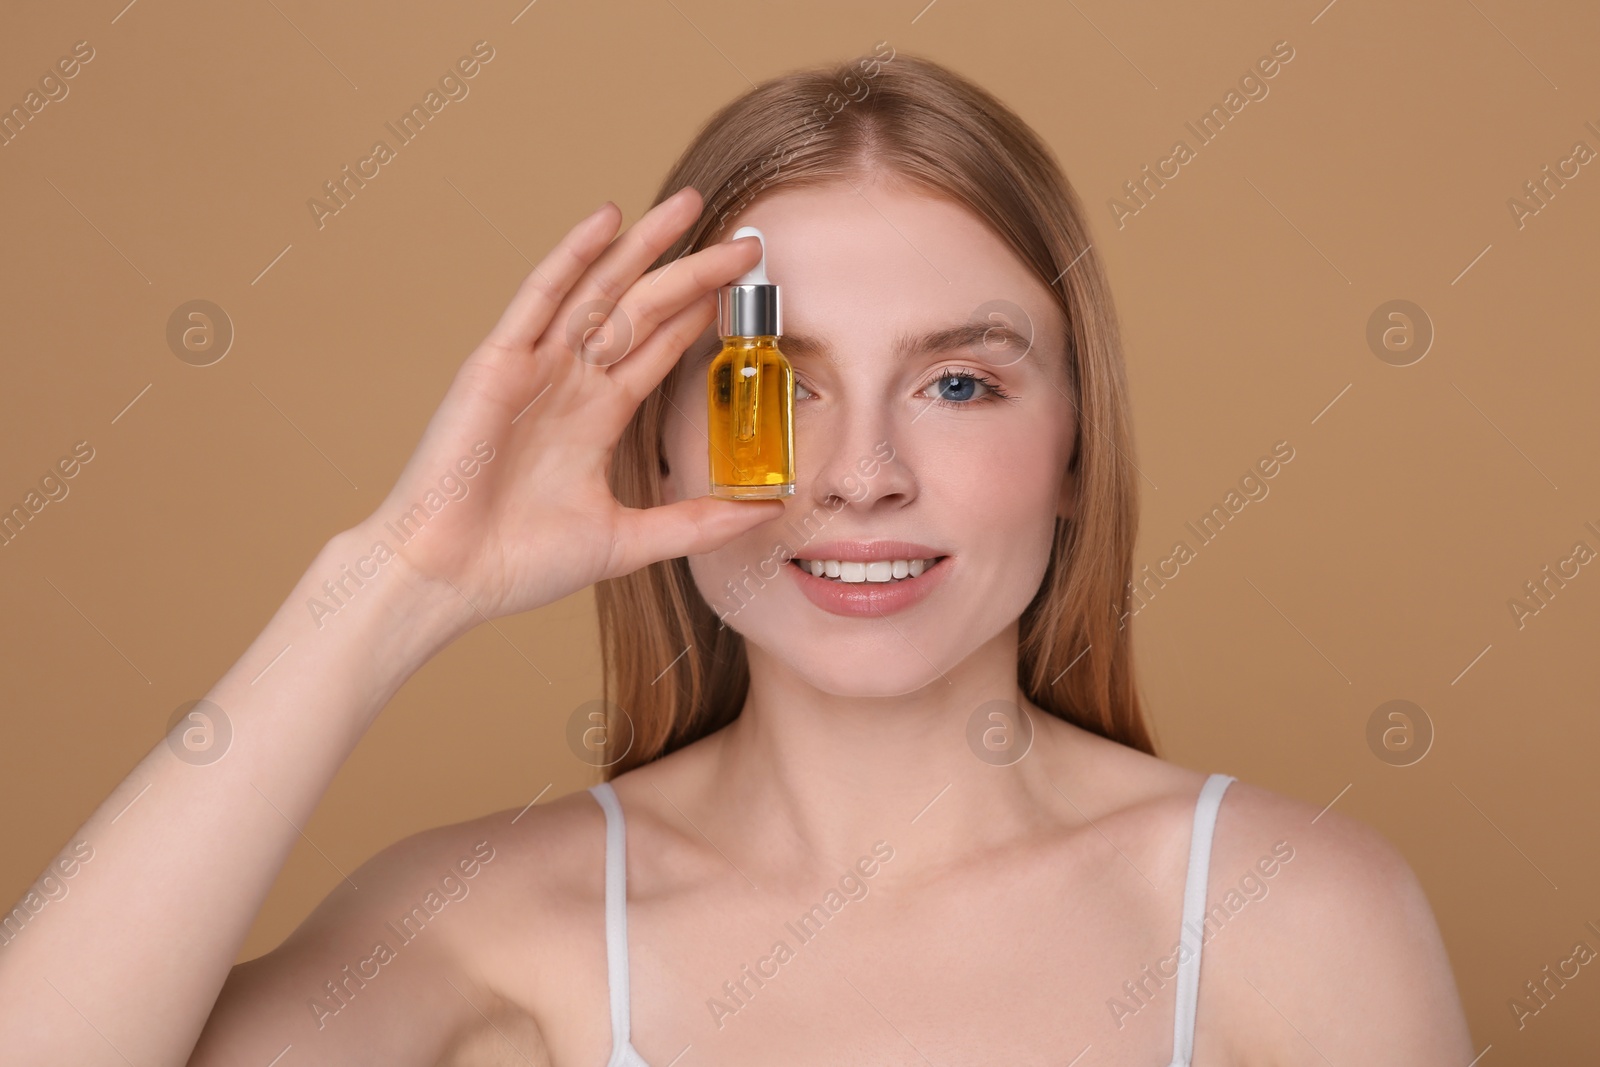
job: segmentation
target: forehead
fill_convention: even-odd
[[[829,342],[883,340],[975,318],[988,319],[988,313],[1002,308],[1008,322],[1019,312],[1028,322],[1015,324],[1047,350],[1058,350],[1064,339],[1060,312],[1046,287],[974,213],[957,203],[900,187],[852,180],[813,187],[783,189],[765,195],[727,224],[721,239],[726,241],[740,225],[756,226],[765,237],[768,278],[782,287],[784,332],[809,335]]]

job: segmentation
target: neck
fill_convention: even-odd
[[[1061,734],[1044,723],[1050,717],[1024,698],[1019,689],[1016,624],[914,693],[885,697],[842,696],[817,690],[761,649],[748,645],[751,685],[740,718],[715,736],[706,802],[716,811],[740,812],[748,828],[750,853],[781,867],[787,857],[806,864],[848,864],[879,841],[911,846],[931,860],[970,854],[1036,821],[1040,805],[1061,801],[1045,771],[1041,746],[1060,743]],[[999,700],[1022,708],[1033,725],[1033,750],[1009,767],[980,759],[969,743],[969,725],[980,707]],[[987,715],[979,711],[980,729],[994,727]]]

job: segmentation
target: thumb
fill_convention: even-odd
[[[780,500],[733,501],[708,496],[642,509],[625,509],[619,541],[623,548],[615,573],[625,574],[659,560],[709,552],[762,524],[780,517],[785,509]]]

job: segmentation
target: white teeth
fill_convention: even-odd
[[[865,582],[885,583],[901,579],[918,577],[937,559],[917,559],[881,560],[866,562],[829,559],[825,560],[798,560],[798,564],[815,576],[835,579],[844,583],[857,584]]]

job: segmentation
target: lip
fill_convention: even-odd
[[[932,593],[948,574],[953,564],[952,556],[921,545],[899,542],[832,542],[809,547],[797,559],[842,559],[866,561],[944,557],[917,577],[901,579],[886,583],[866,582],[847,584],[815,576],[792,560],[784,565],[802,592],[816,607],[835,615],[857,617],[872,617],[906,610]]]
[[[834,559],[856,561],[879,561],[883,560],[928,558],[949,555],[948,552],[917,543],[889,540],[841,540],[807,545],[795,554],[797,559]]]

